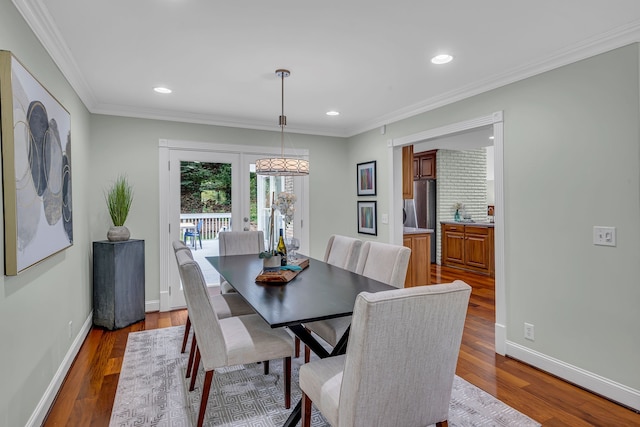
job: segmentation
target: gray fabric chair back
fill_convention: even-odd
[[[409,248],[402,246],[378,242],[366,241],[362,246],[357,266],[355,272],[375,280],[383,282],[395,287],[400,288],[404,287],[404,284],[411,252]]]
[[[179,240],[176,240],[172,242],[172,244],[173,248],[176,253],[179,251],[186,251],[192,257],[194,256],[193,255],[190,248],[183,242]]]
[[[363,242],[359,239],[338,235],[332,235],[329,239],[324,258],[325,262],[353,272],[356,270],[358,259]]]
[[[221,256],[228,255],[234,255],[257,254],[264,251],[264,235],[263,231],[225,231],[218,234],[219,244],[219,253]]]
[[[448,419],[449,404],[471,287],[461,280],[448,284],[416,287],[372,293],[361,293],[356,300],[342,380],[338,409],[339,426],[425,426]]]
[[[178,251],[176,254],[189,315],[198,341],[198,346],[202,355],[202,362],[206,371],[222,366],[226,366],[226,343],[223,337],[218,318],[211,305],[205,279],[199,265],[183,251]]]

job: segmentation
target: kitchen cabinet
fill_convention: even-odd
[[[418,153],[414,153],[413,158],[413,180],[428,179],[436,179],[436,149],[431,151],[424,152]]]
[[[413,145],[402,147],[402,186],[403,200],[409,199],[413,199]]]
[[[403,239],[403,245],[411,249],[411,253],[405,281],[404,287],[409,287],[427,285],[431,283],[430,277],[431,259],[431,233],[424,229],[412,229],[416,231],[405,232]]]
[[[483,274],[493,277],[495,276],[494,255],[494,229],[493,224],[471,223],[453,223],[447,222],[441,223],[442,237],[442,265],[450,267],[458,268]]]

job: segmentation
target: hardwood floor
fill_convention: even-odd
[[[630,410],[515,360],[494,354],[494,292],[493,279],[439,266],[433,266],[432,277],[435,283],[445,283],[457,279],[463,280],[473,287],[457,369],[458,375],[539,422],[544,426],[640,426],[640,415]],[[128,334],[130,332],[182,325],[186,323],[186,309],[162,313],[147,313],[146,320],[116,331],[108,331],[97,328],[92,329],[77,356],[43,425],[47,426],[108,426]]]

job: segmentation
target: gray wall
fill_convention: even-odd
[[[139,119],[100,115],[93,115],[91,122],[91,145],[92,181],[98,190],[90,194],[90,227],[92,240],[104,240],[111,221],[105,208],[102,190],[120,173],[126,173],[134,187],[135,197],[130,215],[126,224],[131,231],[131,237],[146,240],[146,301],[159,300],[159,223],[158,144],[161,139],[166,139],[235,145],[240,144],[252,146],[276,145],[280,143],[277,133],[252,130]],[[355,179],[355,171],[347,167],[346,150],[344,139],[306,135],[287,134],[296,150],[308,149],[311,173],[308,178],[310,195],[309,207],[310,243],[310,255],[322,258],[328,238],[333,233],[347,234],[356,217],[350,213],[335,207],[346,204],[347,194],[343,189],[345,181]]]
[[[384,136],[377,129],[347,139],[300,136],[295,145],[310,151],[310,255],[321,257],[329,234],[356,235],[355,165],[360,162],[377,160],[378,190],[377,199],[379,215],[390,212],[388,178],[390,171],[387,140],[504,110],[506,276],[508,341],[639,391],[640,371],[637,366],[640,291],[640,174],[638,45],[630,45],[388,126]],[[9,1],[0,5],[0,48],[12,51],[72,114],[74,246],[15,277],[0,277],[0,363],[0,426],[25,425],[33,414],[47,410],[37,406],[62,368],[69,351],[79,344],[78,330],[91,313],[91,241],[104,239],[109,224],[101,190],[120,172],[128,173],[138,195],[127,224],[135,238],[146,239],[147,299],[158,299],[158,169],[157,147],[159,138],[255,145],[278,145],[271,133],[207,126],[90,115]],[[619,245],[613,249],[591,245],[593,225],[616,225]],[[523,340],[523,322],[536,324],[536,342]],[[359,236],[388,242],[389,227],[378,222],[378,237]],[[73,321],[73,337],[68,339],[68,322]],[[540,206],[547,207],[547,215],[540,217]]]
[[[419,132],[504,111],[504,201],[507,327],[507,341],[539,360],[571,369],[578,368],[633,389],[636,397],[640,388],[640,371],[637,360],[640,349],[640,309],[640,298],[640,174],[638,44],[633,44],[389,125],[385,136],[373,131],[349,139],[351,162],[378,159],[379,176],[389,173],[386,140],[415,134]],[[593,246],[592,231],[594,225],[617,226],[617,248]],[[383,186],[378,198],[379,212],[389,211],[390,192]],[[535,342],[527,341],[523,336],[523,322],[535,324]],[[380,239],[387,236],[385,226]]]
[[[91,311],[91,291],[89,213],[88,195],[91,190],[91,167],[89,157],[89,127],[90,115],[11,3],[3,0],[0,4],[0,49],[11,51],[71,114],[71,139],[74,245],[16,276],[11,277],[0,275],[0,410],[0,426],[23,426],[36,408]],[[68,324],[72,321],[72,339],[68,334]],[[4,260],[4,245],[0,245],[0,255]]]

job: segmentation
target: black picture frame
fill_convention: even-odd
[[[377,235],[377,201],[358,201],[357,206],[357,213],[358,233],[362,234]]]
[[[357,163],[357,196],[372,196],[376,195],[376,161],[368,161],[370,162]]]

